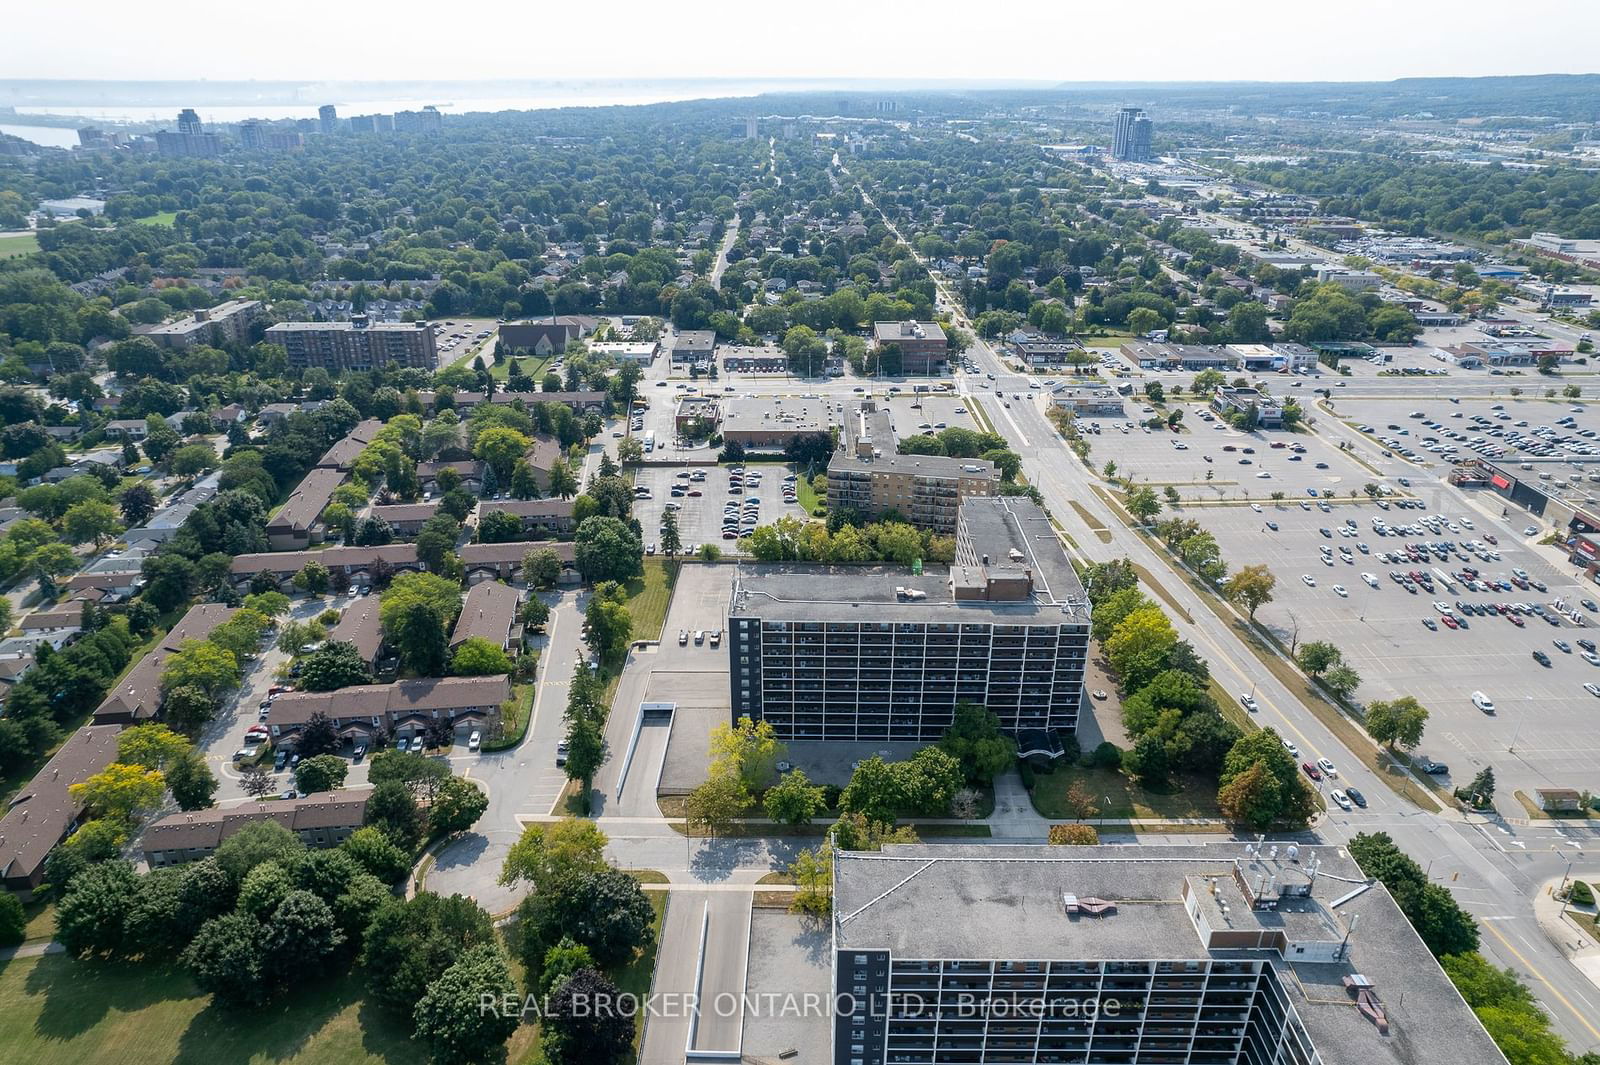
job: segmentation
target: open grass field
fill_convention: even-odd
[[[542,379],[546,368],[553,359],[549,357],[526,356],[515,359],[518,363],[523,375],[532,381],[534,390],[541,390]],[[496,363],[491,362],[488,368],[493,379],[502,383],[508,380],[512,358]]]
[[[159,213],[132,220],[135,224],[158,225],[172,226],[175,222],[176,212],[159,212]]]
[[[1182,818],[1218,818],[1222,816],[1216,805],[1216,783],[1199,778],[1175,777],[1168,790],[1156,791],[1134,782],[1117,770],[1061,766],[1051,773],[1037,775],[1033,795],[1034,805],[1040,814],[1053,820],[1066,820],[1076,816],[1066,803],[1066,795],[1073,782],[1081,781],[1092,795],[1100,809],[1096,817],[1118,819]]]
[[[625,587],[628,598],[626,605],[633,621],[633,638],[637,640],[659,640],[682,562],[645,558],[642,576],[629,581]]]
[[[0,259],[29,254],[39,250],[39,246],[36,236],[30,233],[12,234],[0,235]]]
[[[815,515],[818,508],[826,508],[826,497],[817,493],[809,478],[800,475],[796,482],[798,504],[805,510],[808,515]]]

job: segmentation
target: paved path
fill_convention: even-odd
[[[57,942],[52,941],[40,943],[25,943],[16,947],[0,949],[0,963],[18,958],[32,958],[39,957],[49,954],[58,954],[65,953],[65,947]]]
[[[1036,811],[1016,768],[1012,767],[994,779],[995,805],[993,813],[987,820],[993,837],[1041,840],[1047,838],[1050,822]]]

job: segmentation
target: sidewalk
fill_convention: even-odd
[[[18,958],[31,958],[43,956],[49,954],[59,954],[65,952],[65,947],[58,942],[51,941],[42,943],[25,943],[17,947],[0,949],[0,963]]]
[[[1540,887],[1533,899],[1534,915],[1541,929],[1550,941],[1591,983],[1600,989],[1600,943],[1575,923],[1574,917],[1566,912],[1566,905],[1554,897],[1554,892],[1561,882],[1560,878],[1553,878]],[[1588,880],[1590,875],[1582,874],[1582,878]],[[1595,879],[1600,879],[1600,874],[1595,874]]]

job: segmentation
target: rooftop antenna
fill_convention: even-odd
[[[1287,857],[1292,861],[1298,860],[1299,848],[1296,844],[1290,844],[1287,849]]]
[[[1257,854],[1258,846],[1254,843],[1248,843],[1245,848],[1245,853],[1248,855],[1253,857]]]
[[[1279,848],[1277,844],[1273,844],[1270,849],[1269,857],[1275,860],[1278,855]]]

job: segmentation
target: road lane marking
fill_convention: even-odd
[[[1539,982],[1543,984],[1558,1001],[1589,1031],[1600,1040],[1600,1031],[1572,1004],[1570,1000],[1545,978],[1540,970],[1534,966],[1490,923],[1482,926],[1493,935]]]

